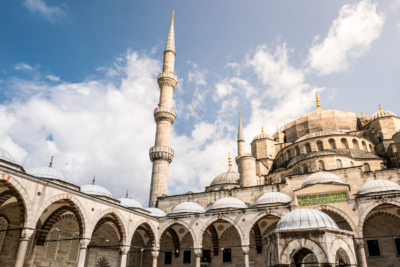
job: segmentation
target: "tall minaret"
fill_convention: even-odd
[[[238,156],[241,156],[245,154],[245,142],[243,130],[242,126],[241,115],[241,111],[239,111],[239,121],[238,134],[237,138],[238,146]]]
[[[158,82],[160,89],[160,98],[158,106],[154,111],[154,117],[157,124],[155,144],[149,151],[150,159],[153,163],[151,185],[149,203],[149,207],[155,207],[157,204],[157,197],[167,195],[168,189],[169,165],[172,161],[174,157],[174,150],[170,147],[171,135],[171,127],[176,117],[176,111],[172,109],[173,101],[173,92],[177,84],[177,77],[174,73],[175,51],[174,24],[174,11],[172,14],[172,19],[167,41],[164,53],[163,72],[158,75]]]

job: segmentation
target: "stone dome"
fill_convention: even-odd
[[[119,199],[118,200],[120,201],[120,205],[128,208],[139,208],[143,209],[143,208],[142,204],[135,200],[131,198],[125,198],[127,197]]]
[[[60,171],[52,167],[35,167],[37,168],[33,168],[27,171],[27,173],[36,177],[51,179],[60,180],[65,182],[72,183],[70,179],[64,174]]]
[[[388,180],[380,179],[376,179],[378,180],[373,180],[366,183],[361,187],[357,193],[358,194],[364,194],[381,192],[390,191],[400,191],[400,185],[392,181]]]
[[[374,120],[378,118],[392,116],[397,116],[396,114],[390,111],[386,110],[381,110],[375,113],[371,116],[371,120]]]
[[[334,174],[329,172],[320,171],[315,173],[314,173],[307,178],[305,180],[302,185],[302,188],[304,188],[311,185],[318,184],[330,183],[337,184],[344,184],[344,183],[341,179],[341,178]]]
[[[262,132],[254,137],[252,141],[253,143],[255,140],[266,139],[274,140],[272,135],[265,133],[264,133],[263,129]]]
[[[191,202],[184,202],[179,204],[172,209],[171,213],[200,213],[205,212],[204,208],[197,203]]]
[[[327,228],[335,229],[339,229],[337,225],[333,220],[333,219],[326,214],[320,211],[313,209],[297,209],[287,214],[279,221],[275,230],[286,231],[304,229]]]
[[[88,185],[83,185],[79,188],[81,188],[81,192],[91,195],[98,196],[103,196],[111,198],[113,198],[112,194],[105,188],[101,186],[94,184],[86,184]]]
[[[231,171],[233,172],[226,172],[219,175],[211,182],[210,186],[226,184],[239,184],[239,174],[235,172]]]
[[[148,208],[144,209],[150,212],[152,213],[149,215],[156,217],[162,217],[166,216],[166,213],[160,209],[156,208]]]
[[[279,192],[269,192],[262,195],[262,196],[258,198],[255,204],[256,205],[272,204],[285,203],[291,202],[292,200],[289,196],[283,193]]]
[[[13,163],[17,163],[16,162],[13,156],[7,151],[1,148],[0,149],[0,159]]]
[[[346,135],[346,133],[337,131],[320,131],[318,132],[310,133],[303,136],[296,140],[295,142],[298,142],[306,140],[311,138],[318,137],[334,135]]]
[[[247,208],[247,206],[244,202],[237,198],[231,197],[226,197],[218,200],[212,205],[210,209],[212,210],[217,209],[240,208]]]

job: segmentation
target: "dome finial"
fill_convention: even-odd
[[[92,185],[95,185],[95,176],[94,174]]]
[[[174,11],[173,9],[172,16],[172,20],[174,20]]]
[[[51,169],[53,162],[53,157],[52,155],[51,160],[49,166]]]
[[[317,106],[317,110],[321,110],[320,101],[318,93],[316,93],[316,100]]]
[[[382,108],[380,103],[379,106],[379,111],[382,111]]]
[[[228,154],[228,159],[229,165],[228,163],[229,167],[229,171],[227,172],[233,172],[232,167],[231,159],[230,155],[230,151]]]
[[[264,130],[262,126],[262,132],[260,133],[264,133]]]
[[[128,193],[129,189],[127,189],[126,196],[127,199],[128,197]]]

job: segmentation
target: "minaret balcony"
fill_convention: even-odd
[[[149,153],[151,162],[155,161],[156,160],[166,160],[170,163],[171,163],[174,157],[174,151],[172,148],[164,146],[155,146],[151,148],[150,149]]]
[[[172,124],[174,121],[176,117],[176,112],[174,109],[167,107],[159,107],[154,110],[154,117],[157,124],[160,121],[168,121]]]
[[[163,72],[158,75],[157,80],[160,87],[160,88],[164,86],[170,86],[174,88],[175,88],[178,82],[177,77],[174,73],[168,72]]]

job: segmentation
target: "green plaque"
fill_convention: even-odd
[[[347,193],[345,192],[341,192],[337,193],[323,194],[304,196],[298,196],[297,198],[298,202],[298,206],[304,206],[319,205],[332,203],[336,203],[347,202]]]

